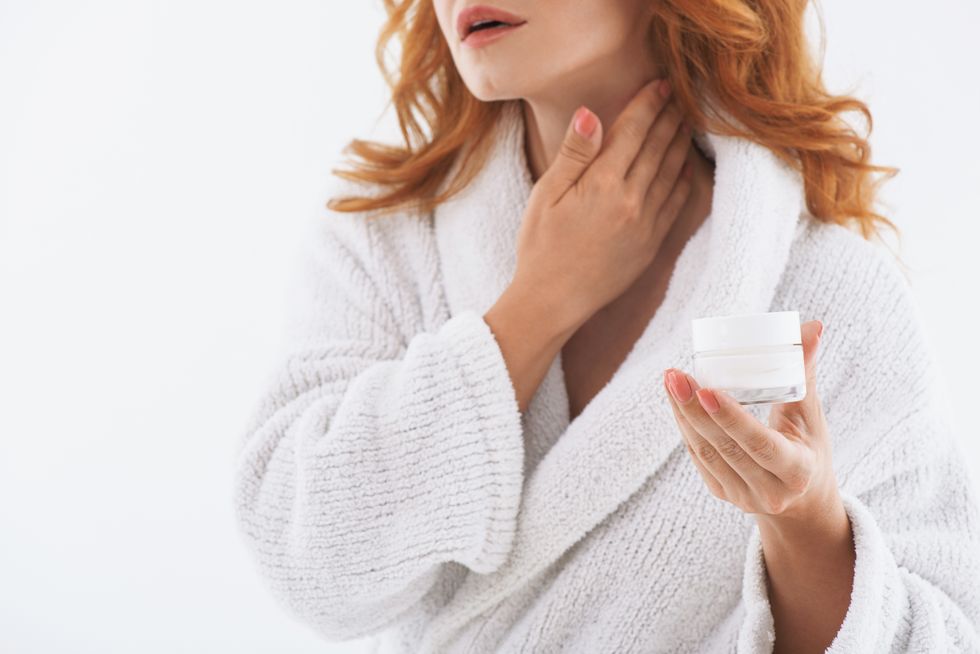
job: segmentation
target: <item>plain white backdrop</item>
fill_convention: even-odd
[[[278,349],[282,312],[301,223],[324,210],[330,168],[342,165],[341,148],[353,137],[395,140],[392,113],[382,114],[388,96],[374,61],[375,38],[384,16],[380,2],[183,0],[0,0],[0,652],[61,652],[362,652],[364,643],[329,645],[278,606],[261,581],[235,529],[231,496],[235,446]],[[826,29],[825,78],[831,91],[853,93],[871,105],[873,162],[903,169],[884,189],[882,210],[899,225],[922,317],[945,376],[949,403],[976,479],[980,474],[980,435],[975,423],[976,341],[980,176],[975,44],[980,5],[943,0],[934,4],[822,0]],[[818,38],[815,12],[810,33]]]

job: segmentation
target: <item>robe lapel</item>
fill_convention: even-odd
[[[570,424],[526,478],[513,549],[507,561],[492,574],[469,574],[444,610],[428,625],[421,652],[439,652],[468,621],[487,611],[546,568],[636,492],[683,443],[662,388],[662,371],[670,366],[693,370],[689,322],[695,317],[769,311],[803,208],[802,179],[766,148],[748,140],[707,133],[694,136],[716,165],[712,212],[685,245],[675,265],[662,304],[614,376]],[[500,122],[498,137],[487,165],[463,193],[436,208],[434,222],[449,311],[488,310],[511,281],[516,262],[516,237],[532,186],[524,149],[524,123],[520,100],[508,102]],[[563,381],[560,396],[568,402]]]

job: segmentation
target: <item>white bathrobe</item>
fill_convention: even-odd
[[[236,465],[236,513],[242,535],[268,587],[290,612],[329,641],[374,635],[377,652],[770,652],[775,638],[756,518],[711,495],[686,451],[661,383],[665,367],[693,371],[690,322],[697,316],[798,309],[802,321],[820,318],[826,329],[816,357],[818,384],[833,442],[834,467],[854,533],[856,560],[850,606],[829,652],[980,652],[980,514],[957,432],[947,411],[934,356],[903,273],[889,252],[845,228],[816,221],[806,211],[801,177],[765,148],[746,139],[696,133],[697,142],[716,163],[712,213],[683,248],[662,304],[616,374],[572,422],[559,354],[523,415],[498,344],[482,316],[507,287],[516,265],[515,239],[532,186],[523,147],[524,127],[519,101],[507,101],[490,161],[466,190],[423,219],[403,213],[373,218],[328,212],[309,225],[283,338],[283,354],[255,407]],[[771,407],[755,404],[747,408],[764,423]],[[341,179],[333,190],[371,192]]]

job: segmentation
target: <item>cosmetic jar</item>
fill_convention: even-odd
[[[694,378],[700,386],[721,389],[741,404],[767,404],[798,401],[806,395],[806,382],[799,315],[797,311],[778,311],[774,312],[696,318],[692,322],[692,336],[694,355]]]

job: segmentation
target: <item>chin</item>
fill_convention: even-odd
[[[496,80],[483,75],[473,75],[469,76],[464,76],[464,81],[471,94],[483,102],[490,102],[513,99],[521,96],[512,83],[498,84]],[[509,77],[504,74],[504,78]]]

